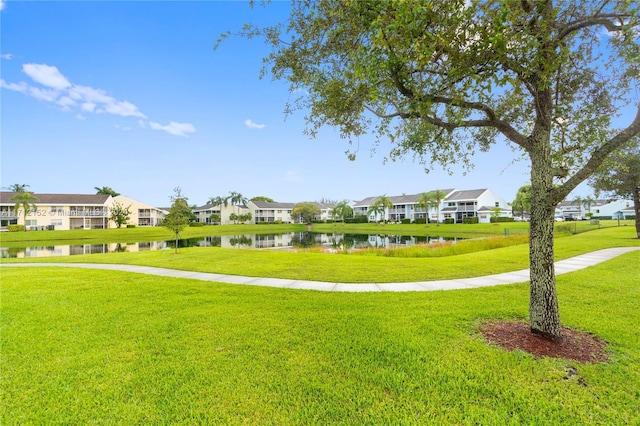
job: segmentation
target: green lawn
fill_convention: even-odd
[[[640,319],[639,252],[631,253],[591,268],[557,277],[562,323],[595,334],[609,342],[610,362],[584,365],[550,358],[536,359],[522,352],[509,353],[485,343],[477,330],[482,321],[492,319],[524,320],[527,316],[528,288],[526,283],[471,290],[415,293],[330,293],[229,285],[109,271],[46,268],[2,269],[1,359],[2,384],[0,388],[1,424],[282,424],[392,424],[533,424],[566,425],[589,424],[624,425],[640,424]],[[557,240],[560,256],[595,247],[595,232]],[[632,243],[630,234],[606,234],[612,244]],[[200,253],[194,249],[176,256],[164,253],[166,259],[187,259]],[[327,259],[355,261],[359,257],[322,255]],[[486,262],[502,262],[508,254],[496,256],[486,255]],[[566,367],[575,366],[579,375],[567,378]],[[364,257],[374,262],[410,260]],[[509,247],[513,256],[520,258],[524,249]],[[466,262],[482,254],[456,256]],[[426,269],[432,259],[418,259]],[[405,276],[404,268],[396,267],[396,275]],[[213,256],[214,250],[202,250],[207,256]]]

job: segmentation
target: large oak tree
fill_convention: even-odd
[[[530,330],[553,336],[562,335],[555,285],[553,231],[554,209],[574,188],[592,174],[609,154],[640,131],[637,89],[639,80],[638,5],[636,1],[554,1],[510,0],[496,1],[311,0],[294,2],[288,22],[271,27],[245,26],[241,34],[248,38],[263,37],[271,45],[271,52],[265,60],[265,72],[289,82],[291,91],[300,97],[288,108],[306,110],[307,132],[313,137],[321,126],[334,126],[351,142],[366,134],[374,135],[377,144],[389,144],[389,159],[413,156],[427,167],[460,163],[468,165],[475,150],[488,150],[493,143],[505,142],[530,161],[531,205],[530,272]],[[615,119],[630,106],[634,112],[623,122]]]

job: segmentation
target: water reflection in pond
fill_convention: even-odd
[[[293,233],[263,234],[199,237],[179,240],[178,244],[179,248],[196,247],[209,247],[271,249],[288,249],[322,247],[329,249],[355,249],[373,247],[385,248],[400,247],[407,247],[418,244],[447,241],[457,241],[457,238],[422,236],[402,236],[371,234],[355,234],[300,232]],[[0,248],[0,258],[21,258],[78,255],[100,253],[135,252],[171,249],[175,248],[175,240],[130,243],[114,243],[94,244],[37,246],[14,248]]]

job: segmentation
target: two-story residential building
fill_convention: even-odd
[[[489,223],[491,216],[496,214],[503,217],[511,217],[512,213],[508,203],[501,197],[495,194],[488,189],[468,190],[445,189],[441,191],[445,194],[438,210],[435,206],[427,207],[420,205],[421,194],[393,196],[388,197],[392,204],[391,208],[385,208],[381,214],[371,212],[370,207],[380,198],[377,196],[369,197],[354,204],[354,214],[368,216],[370,221],[388,220],[394,222],[399,222],[407,218],[412,221],[422,218],[427,218],[431,221],[441,222],[447,219],[452,219],[457,223],[461,223],[465,217],[477,217],[480,223]]]
[[[118,203],[124,207],[129,207],[131,214],[128,223],[140,227],[157,226],[161,225],[164,220],[164,218],[168,213],[168,209],[157,208],[127,197],[122,195],[115,196],[107,203],[109,209],[114,203]],[[115,225],[111,223],[110,227],[115,227]]]
[[[403,194],[399,196],[391,196],[387,197],[393,204],[391,208],[387,208],[380,214],[370,212],[370,207],[381,197],[377,196],[368,197],[358,202],[353,206],[355,215],[364,215],[369,217],[369,221],[376,222],[381,220],[385,220],[393,222],[400,222],[404,219],[414,220],[420,218],[425,218],[429,216],[429,209],[419,204],[422,194]],[[441,190],[444,194],[448,195],[454,191],[454,189],[445,189]],[[435,216],[430,220],[436,220],[435,208],[431,211]]]
[[[490,223],[492,216],[505,217],[512,217],[512,212],[511,208],[505,200],[488,189],[478,189],[474,190],[458,190],[454,191],[445,198],[440,212],[442,216],[441,220],[448,219],[454,219],[455,223],[462,223],[465,217],[478,217],[478,223]]]
[[[297,203],[288,203],[257,201],[248,201],[247,206],[251,213],[253,222],[257,224],[266,222],[269,223],[299,223],[301,219],[292,216],[293,209]],[[333,219],[331,212],[336,205],[332,203],[309,202],[318,206],[321,213],[316,219],[321,220],[328,220]]]
[[[247,206],[238,206],[230,204],[231,203],[215,205],[209,203],[191,210],[197,218],[197,221],[206,224],[231,224],[236,223],[231,220],[231,215],[235,213],[237,215],[243,215],[251,211]],[[219,223],[213,220],[212,215],[216,215],[220,218]]]
[[[16,212],[14,197],[20,193],[13,192],[0,192],[0,227],[5,229],[12,224],[25,225],[28,230],[41,230],[45,229],[58,230],[87,229],[103,229],[116,227],[115,223],[109,220],[111,208],[117,203],[124,207],[128,207],[131,213],[128,224],[139,226],[155,226],[161,224],[166,212],[124,196],[111,197],[110,195],[84,194],[45,194],[31,193],[37,199],[33,204],[33,208],[28,209],[25,222],[24,212],[19,207]]]
[[[607,200],[597,200],[590,210],[594,218],[630,219],[635,218],[634,202],[632,200],[622,199],[620,200],[615,200],[611,201]]]

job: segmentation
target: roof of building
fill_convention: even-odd
[[[405,194],[397,196],[387,196],[394,205],[405,204],[416,204],[422,195],[422,192],[417,194]],[[381,197],[379,196],[372,196],[364,199],[355,203],[353,207],[367,207],[371,205]],[[447,195],[454,191],[454,189],[441,189]],[[424,191],[427,192],[433,192],[431,191]]]
[[[110,198],[110,195],[86,194],[41,194],[30,192],[33,195],[39,199],[33,204],[62,205],[104,205],[106,201]],[[10,200],[19,193],[13,192],[0,192],[0,203],[5,204],[15,204],[15,202]]]
[[[256,201],[250,201],[260,209],[293,209],[296,203],[282,203],[276,202]]]
[[[460,191],[456,191],[449,195],[446,199],[446,201],[460,201],[475,200],[489,189],[484,188],[486,189],[464,190]]]

